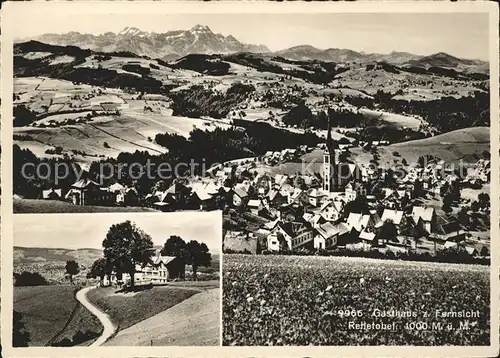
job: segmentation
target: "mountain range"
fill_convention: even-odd
[[[134,27],[127,27],[118,33],[108,32],[98,35],[71,32],[63,34],[44,34],[29,39],[56,45],[71,45],[102,52],[115,52],[126,51],[153,58],[160,58],[167,61],[174,60],[189,54],[228,54],[242,52],[260,53],[287,58],[293,60],[307,61],[312,60],[329,61],[340,63],[357,62],[361,63],[374,62],[387,62],[399,66],[404,65],[428,68],[433,67],[441,67],[480,72],[487,72],[489,63],[478,60],[461,59],[442,52],[427,56],[417,55],[411,53],[394,51],[388,54],[369,53],[359,52],[353,50],[332,48],[326,49],[319,49],[309,45],[301,45],[274,52],[271,52],[265,45],[244,44],[231,35],[226,36],[215,33],[207,26],[197,25],[188,30],[176,30],[163,33],[147,32]]]
[[[161,58],[166,60],[178,58],[193,53],[208,54],[219,53],[223,54],[239,52],[252,52],[256,53],[269,52],[267,46],[247,44],[242,43],[231,35],[226,36],[214,33],[208,26],[197,25],[188,30],[176,30],[163,33],[146,32],[134,27],[127,27],[118,33],[108,32],[99,35],[85,34],[77,32],[71,32],[63,34],[44,34],[30,39],[56,45],[72,45],[96,51],[106,52],[123,51],[132,52],[139,55],[154,58]]]

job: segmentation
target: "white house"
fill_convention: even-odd
[[[340,220],[343,212],[344,206],[344,202],[340,200],[330,200],[328,201],[324,202],[319,211],[319,213],[324,219],[328,221],[335,222]]]
[[[233,205],[238,207],[244,205],[246,202],[248,198],[248,195],[246,191],[241,187],[236,186],[233,190]]]
[[[381,221],[376,213],[365,214],[365,215],[358,213],[350,213],[347,219],[347,225],[350,229],[354,228],[357,232],[361,232],[365,229],[370,229],[377,228],[381,226]]]
[[[347,201],[353,201],[357,199],[360,196],[365,194],[365,189],[363,185],[357,182],[353,183],[352,182],[348,184],[347,184],[345,188],[345,196]]]
[[[420,206],[414,206],[411,214],[414,221],[418,225],[420,220],[424,229],[429,233],[435,232],[436,218],[436,214],[434,208],[430,207]]]
[[[319,226],[316,230],[318,232],[314,237],[314,249],[328,249],[336,245],[338,241],[338,237],[341,232],[338,227],[329,222]]]
[[[264,206],[261,200],[257,199],[253,199],[248,201],[247,206],[251,213],[255,215],[258,215],[260,211],[264,208]]]
[[[307,194],[307,199],[309,203],[310,204],[314,206],[318,206],[322,200],[325,196],[325,194],[321,191],[315,188],[312,189],[311,188]]]
[[[303,223],[297,222],[281,222],[275,227],[267,237],[268,250],[273,251],[281,251],[285,249],[293,250],[312,242],[313,240],[313,231],[308,226]]]

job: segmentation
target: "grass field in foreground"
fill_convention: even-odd
[[[200,291],[196,290],[165,286],[157,286],[143,291],[126,293],[116,293],[117,288],[110,287],[94,289],[89,292],[87,296],[89,301],[108,314],[115,325],[121,330],[131,326],[139,322],[155,315],[185,300]]]
[[[61,201],[52,200],[22,199],[15,198],[13,201],[13,212],[16,213],[90,213],[113,212],[159,212],[151,208],[141,207],[98,206],[80,206]]]
[[[180,303],[168,309],[117,333],[117,335],[104,344],[107,346],[220,346],[220,330],[221,326],[220,315],[220,289],[216,288],[214,289],[209,289],[194,295]]]
[[[340,257],[323,257],[224,255],[223,284],[223,345],[230,345],[437,345],[489,345],[490,328],[490,299],[489,267],[483,266],[380,260]],[[479,310],[479,318],[469,318],[469,330],[460,330],[458,325],[466,319],[436,317],[436,310],[446,311]],[[378,317],[371,315],[377,310],[386,311],[391,310],[414,312],[418,317]],[[390,330],[349,327],[349,321],[355,324],[372,323],[395,323],[396,327]],[[355,317],[341,314],[358,310]],[[410,325],[417,322],[424,322],[417,328]],[[453,325],[452,329],[447,329],[448,322]]]
[[[30,337],[28,346],[43,346],[62,329],[70,316],[73,309],[78,304],[78,308],[75,315],[63,333],[57,337],[56,342],[66,338],[71,339],[78,330],[85,332],[89,330],[100,333],[102,328],[98,320],[93,315],[77,302],[74,296],[75,286],[49,285],[47,286],[19,287],[14,287],[14,310],[22,314],[22,321]]]

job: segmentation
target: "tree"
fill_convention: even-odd
[[[480,206],[478,201],[473,201],[470,205],[470,207],[473,212],[477,212],[479,210]]]
[[[28,343],[31,341],[30,334],[26,329],[23,320],[23,316],[20,312],[13,310],[13,323],[12,330],[13,336],[12,347],[28,347]]]
[[[134,288],[134,280],[136,264],[146,264],[150,258],[153,252],[153,243],[151,237],[133,223],[128,220],[121,223],[112,225],[108,231],[106,237],[103,241],[104,256],[115,270],[120,273],[127,273],[131,276],[130,286]]]
[[[37,120],[36,114],[28,108],[23,105],[21,106],[17,106],[13,108],[13,114],[14,118],[13,122],[13,126],[16,127],[26,126],[32,123]]]
[[[172,235],[166,241],[163,247],[160,252],[161,255],[168,256],[173,256],[178,257],[187,262],[188,256],[186,242],[180,237],[176,235]]]
[[[452,195],[449,193],[447,193],[443,198],[443,203],[442,207],[443,211],[447,212],[447,213],[452,211],[451,204],[452,206],[453,199]]]
[[[490,254],[489,250],[487,246],[483,246],[481,249],[480,254],[480,256],[485,257],[490,256]]]
[[[185,263],[192,266],[193,274],[193,278],[197,280],[197,269],[201,266],[208,267],[211,262],[211,255],[207,246],[205,243],[200,243],[196,240],[192,240],[187,243],[181,238],[178,236],[172,235],[165,243],[161,251],[161,255],[174,256],[181,258]]]
[[[187,245],[188,253],[189,251],[189,257],[188,264],[192,264],[193,273],[193,277],[196,281],[197,277],[197,267],[202,266],[206,267],[210,266],[211,260],[211,255],[207,246],[205,243],[200,243],[195,240],[191,240]]]
[[[370,209],[364,196],[359,196],[353,201],[351,201],[345,204],[343,212],[345,217],[346,217],[351,213],[369,214],[369,209]]]
[[[73,276],[79,273],[79,266],[77,262],[73,260],[69,260],[71,261],[66,261],[65,269],[67,274],[69,275],[70,281],[72,285],[73,283]]]
[[[382,239],[385,239],[385,242],[390,241],[396,241],[398,232],[397,229],[396,225],[394,223],[391,219],[386,219],[388,220],[385,220],[380,230],[379,234]]]
[[[465,228],[467,228],[469,224],[470,219],[469,217],[467,208],[463,207],[458,213],[457,215],[457,219],[460,225],[461,225]]]
[[[416,198],[423,196],[424,192],[423,191],[423,185],[421,181],[417,179],[414,183],[414,194]]]
[[[89,273],[91,278],[95,278],[99,277],[101,284],[104,279],[106,275],[110,276],[112,272],[112,268],[110,264],[106,259],[107,258],[100,258],[96,260],[95,260],[91,268]]]
[[[486,193],[480,193],[478,196],[478,197],[479,206],[482,208],[487,208],[490,204],[490,196]]]
[[[14,273],[14,277],[15,281],[14,286],[31,286],[48,285],[48,283],[46,279],[38,273],[36,272],[29,272],[25,271],[20,274]]]

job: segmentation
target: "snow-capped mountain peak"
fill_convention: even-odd
[[[198,24],[187,30],[171,30],[163,33],[143,31],[135,27],[128,26],[118,33],[107,33],[96,36],[89,34],[45,34],[32,39],[51,44],[62,45],[75,45],[97,51],[129,51],[142,56],[145,55],[154,58],[160,58],[174,54],[183,56],[194,53],[204,54],[246,52],[270,52],[265,46],[246,44],[240,42],[231,35],[226,36],[214,33],[208,26]]]
[[[213,33],[209,27],[204,25],[200,25],[198,24],[191,28],[189,31],[193,33]]]
[[[139,29],[135,27],[125,27],[123,30],[118,33],[118,36],[135,36],[144,37],[149,35],[150,34],[146,32]]]

